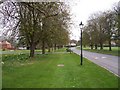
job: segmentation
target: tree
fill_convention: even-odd
[[[6,11],[6,8],[2,10],[2,13],[5,14],[4,16],[12,18],[13,22],[14,20],[15,22],[14,26],[18,29],[17,30],[12,28],[11,31],[18,31],[19,38],[20,37],[22,37],[21,40],[24,36],[24,40],[26,44],[30,47],[30,57],[34,57],[34,51],[37,44],[41,42],[42,44],[42,52],[44,55],[45,51],[45,42],[49,40],[48,37],[51,37],[50,32],[48,32],[52,29],[48,29],[49,25],[51,22],[48,23],[50,17],[54,17],[58,18],[57,20],[60,25],[59,29],[60,28],[61,28],[64,30],[62,31],[67,30],[62,28],[64,26],[62,26],[65,21],[66,20],[62,20],[62,18],[59,18],[55,16],[63,17],[60,15],[63,15],[63,10],[65,13],[65,9],[63,9],[64,4],[59,2],[44,2],[40,3],[30,2],[29,3],[23,2],[15,2],[17,3],[11,2],[7,2],[7,4],[5,3],[6,4],[2,7],[6,7],[8,8]],[[13,12],[7,13],[12,10],[8,7],[9,3],[14,6],[14,16],[13,14],[12,16]],[[4,18],[4,21],[6,21],[6,18]],[[58,25],[54,27],[54,28],[58,27]],[[47,38],[46,36],[47,34],[48,36]],[[11,29],[7,30],[10,31],[10,30]],[[10,21],[12,20],[7,20]],[[42,22],[42,27],[41,25]],[[63,18],[65,18],[64,16]],[[50,26],[52,26],[51,24]],[[55,22],[56,24],[56,21]],[[6,23],[5,24],[6,26]],[[56,36],[57,38],[57,35]]]
[[[87,46],[85,45],[90,46],[90,38],[89,27],[87,26],[84,27],[83,36],[83,45],[85,46]]]
[[[117,45],[120,46],[120,2],[117,2],[119,3],[115,6],[114,7],[114,11],[113,11],[115,14],[115,18],[116,26],[114,27],[116,27],[115,31],[116,30],[114,34],[114,39]]]
[[[105,13],[105,23],[104,23],[106,31],[107,31],[108,42],[109,46],[109,51],[113,50],[111,48],[111,43],[112,39],[111,39],[113,35],[113,33],[115,29],[115,13],[111,11],[109,11]]]
[[[105,26],[105,21],[106,23],[105,16],[104,12],[101,12],[98,17],[98,36],[99,38],[98,39],[101,51],[103,49],[103,45],[106,40],[107,42],[107,35],[106,31],[107,33]]]
[[[89,36],[89,39],[87,39],[91,42],[90,43],[91,48],[92,50],[94,45],[96,50],[97,49],[98,43],[98,37],[99,39],[98,34],[98,27],[97,29],[98,25],[97,19],[95,14],[94,14],[92,15],[91,15],[90,19],[88,21],[87,27],[88,31],[87,32]]]
[[[91,15],[89,21],[88,19],[88,23],[87,26],[86,26],[88,30],[85,31],[87,31],[86,36],[88,38],[87,34],[88,35],[89,35],[91,46],[91,50],[93,47],[93,45],[95,45],[95,49],[97,49],[97,46],[100,45],[100,49],[103,49],[103,45],[107,40],[108,42],[110,52],[111,50],[111,43],[113,35],[114,33],[115,35],[116,29],[115,31],[116,27],[115,29],[116,22],[116,18],[114,17],[116,17],[114,12],[112,11],[108,11],[106,12],[101,12],[94,14]]]
[[[60,45],[58,44],[64,45],[62,44],[66,44],[66,42],[68,42],[69,35],[68,28],[68,23],[69,25],[68,21],[70,20],[69,16],[69,12],[67,12],[65,8],[62,8],[63,4],[61,4],[61,7],[59,12],[60,12],[57,16],[53,17],[51,17],[44,19],[44,24],[47,26],[43,27],[43,34],[45,35],[42,35],[42,39],[43,38],[41,42],[45,43],[41,45],[43,45],[42,51],[44,51],[41,53],[45,53],[45,44],[47,44],[50,51],[50,47],[54,46],[55,51],[56,50],[56,46]]]

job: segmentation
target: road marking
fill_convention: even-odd
[[[102,57],[103,59],[108,57]]]

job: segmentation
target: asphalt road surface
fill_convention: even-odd
[[[120,61],[118,62],[118,58],[120,58],[120,57],[110,55],[95,53],[87,51],[84,51],[83,49],[83,57],[87,58],[88,59],[98,65],[106,69],[116,75],[120,77],[120,67],[118,67],[118,63],[120,64]],[[71,48],[72,51],[77,54],[80,55],[80,50],[75,48]],[[84,60],[83,63],[84,65]]]

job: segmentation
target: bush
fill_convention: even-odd
[[[3,55],[2,57],[2,61],[9,61],[7,60],[16,61],[22,62],[25,61],[30,57],[26,54],[22,54],[16,55],[11,54],[13,55]]]
[[[65,50],[68,52],[72,52],[72,50],[68,48]]]
[[[5,51],[5,48],[3,48],[2,51]]]

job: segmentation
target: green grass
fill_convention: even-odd
[[[60,53],[58,54],[54,54],[38,55],[37,54],[35,58],[28,59],[26,55],[25,54],[19,55],[10,56],[12,55],[3,56],[3,62],[4,60],[2,75],[3,75],[2,80],[3,88],[117,88],[118,86],[118,77],[117,77],[111,73],[104,69],[98,66],[84,58],[84,65],[82,66],[80,66],[80,58],[78,55],[74,54],[65,53],[65,54]],[[62,67],[58,67],[57,65],[59,64],[64,64],[64,66]]]
[[[119,50],[118,47],[112,47],[112,51],[109,51],[109,47],[104,47],[103,50],[100,50],[99,46],[97,50],[93,49],[91,51],[90,47],[85,47],[87,48],[83,47],[83,49],[87,51],[99,53],[111,55],[118,56],[120,56],[120,54],[117,52],[120,52],[120,48]],[[79,47],[78,46],[78,48],[79,48]]]
[[[59,48],[61,49],[56,49],[55,53],[56,52],[66,52],[66,49],[68,48]]]
[[[6,50],[1,52],[3,53],[1,54],[23,54],[31,52],[28,50]]]
[[[7,51],[2,51],[2,54],[29,54],[30,52],[30,50],[5,50]],[[39,53],[40,52],[43,50],[35,50],[35,52]],[[46,51],[47,51],[47,50],[46,49]]]
[[[30,52],[30,50],[4,50],[6,51],[1,51],[0,55],[1,54],[3,55],[6,54],[4,55],[9,54],[29,54]],[[60,49],[58,49],[54,52],[62,52],[66,49],[64,48]],[[43,51],[38,49],[37,49],[36,48],[35,53],[41,53]],[[48,53],[48,49],[45,49],[45,52]]]

